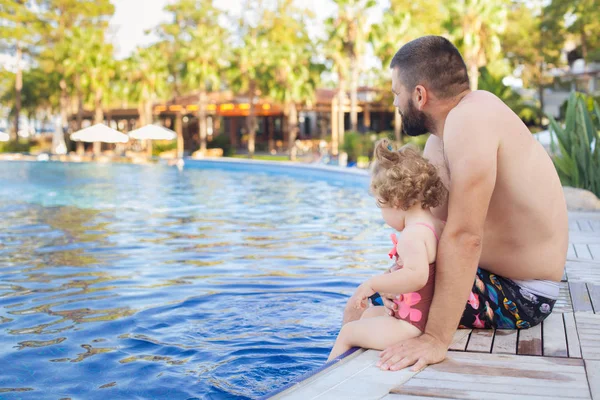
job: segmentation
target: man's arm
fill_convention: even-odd
[[[448,348],[465,306],[481,253],[484,226],[492,194],[496,183],[497,159],[499,144],[499,136],[495,128],[494,118],[483,110],[473,110],[474,106],[469,109],[456,109],[448,116],[444,133],[444,150],[449,169],[451,182],[448,204],[448,220],[439,244],[436,263],[436,282],[433,300],[424,334],[418,338],[400,342],[383,351],[378,365],[385,369],[397,370],[414,364],[413,370],[419,370],[430,364],[440,362],[445,358]]]
[[[491,197],[496,183],[497,157],[499,138],[483,124],[484,120],[480,115],[475,122],[467,116],[453,115],[444,134],[444,148],[450,174],[451,183],[448,204],[448,220],[439,244],[436,265],[435,291],[425,332],[449,346],[459,322],[471,289],[481,253],[484,227]]]

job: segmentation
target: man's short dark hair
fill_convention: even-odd
[[[390,68],[400,68],[400,79],[404,86],[411,90],[419,84],[423,85],[440,97],[447,98],[458,94],[469,88],[469,80],[466,65],[457,48],[446,38],[439,36],[424,36],[407,43],[397,51],[390,64]]]

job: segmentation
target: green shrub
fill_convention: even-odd
[[[342,147],[343,151],[347,153],[349,162],[355,162],[362,156],[371,157],[374,150],[375,139],[375,135],[367,133],[363,134],[353,131],[345,132],[344,138],[344,142]]]
[[[492,73],[486,66],[479,69],[478,90],[484,90],[492,93],[498,97],[522,119],[524,123],[531,125],[539,125],[540,108],[528,102],[512,88],[503,83],[504,76]]]
[[[552,137],[551,148],[555,154],[553,161],[563,185],[586,189],[591,191],[600,197],[600,108],[597,102],[592,101],[592,112],[588,107],[589,97],[579,93],[572,93],[567,104],[564,127],[557,123],[552,116],[548,115],[552,132],[556,135],[557,143]]]
[[[598,117],[594,115],[594,102],[600,103],[600,96],[593,97],[591,96],[585,96],[585,102],[588,110],[592,115],[592,119],[594,122],[598,122]],[[569,102],[569,98],[562,103],[559,109],[559,119],[564,120],[566,116],[567,107]]]
[[[29,153],[34,143],[30,141],[10,141],[6,142],[0,143],[0,152],[7,153]]]
[[[207,148],[219,148],[223,149],[223,156],[227,157],[232,156],[235,152],[231,144],[229,136],[226,134],[220,134],[212,137],[214,138],[207,143]]]
[[[162,153],[167,151],[176,150],[177,148],[177,141],[173,140],[174,141],[153,141],[152,146],[152,155],[155,156],[159,156],[161,152]]]

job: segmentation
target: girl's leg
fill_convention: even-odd
[[[363,312],[361,317],[359,318],[361,319],[377,317],[382,316],[387,316],[391,318],[393,318],[387,314],[387,309],[383,306],[370,306]]]
[[[344,325],[339,333],[333,348],[327,361],[334,359],[354,346],[378,350],[382,350],[400,341],[420,336],[422,332],[419,329],[405,321],[397,319],[388,315],[382,315],[350,322]]]

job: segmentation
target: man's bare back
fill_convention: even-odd
[[[485,222],[481,255],[479,265],[489,271],[507,278],[524,280],[537,279],[560,281],[563,273],[568,243],[568,220],[562,188],[551,159],[541,145],[537,142],[517,115],[493,94],[483,91],[475,91],[466,95],[449,115],[446,124],[457,122],[449,117],[455,110],[482,117],[479,125],[486,128],[480,133],[492,137],[498,134],[499,142],[496,181]],[[443,148],[443,140],[431,134],[423,154],[439,167],[446,186],[450,187],[452,182]],[[446,219],[448,212],[447,204],[433,211],[439,218]],[[497,121],[490,121],[488,117],[491,109],[496,116]]]

